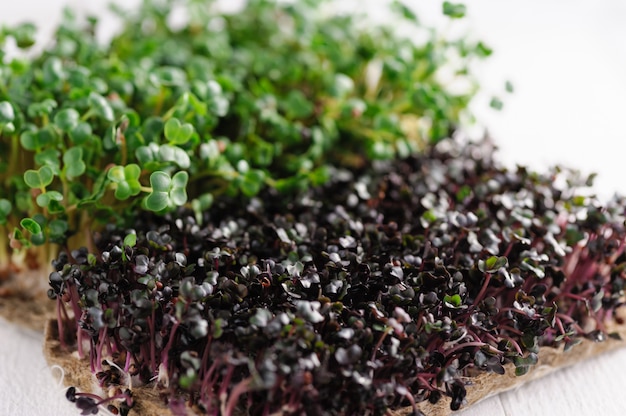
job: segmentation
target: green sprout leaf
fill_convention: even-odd
[[[287,95],[281,105],[285,110],[288,117],[296,119],[305,118],[311,115],[314,110],[314,106],[301,91],[297,90],[291,90]]]
[[[146,199],[146,206],[149,210],[154,211],[161,211],[168,207],[169,203],[169,195],[165,192],[151,192]]]
[[[200,101],[196,95],[187,92],[184,96],[186,99],[187,103],[196,114],[204,117],[208,116],[208,112],[207,103]],[[226,101],[227,105],[228,103],[227,99]],[[181,95],[181,100],[183,97]],[[223,115],[225,115],[225,111],[224,113]]]
[[[15,40],[17,46],[22,49],[25,49],[29,48],[35,44],[36,26],[32,23],[23,23],[10,30],[10,33]]]
[[[171,86],[180,86],[185,85],[187,81],[187,77],[184,71],[179,68],[171,66],[166,66],[155,69],[153,73],[154,78],[159,82],[164,85]]]
[[[52,126],[48,126],[37,130],[25,130],[20,136],[20,142],[24,149],[37,152],[41,149],[53,143],[56,143],[59,137],[56,129],[52,128]]]
[[[208,100],[208,104],[210,109],[212,113],[219,117],[223,117],[228,113],[229,107],[229,100],[223,95],[223,91],[221,85],[217,81],[213,80],[209,80],[206,84],[206,95]]]
[[[369,157],[376,160],[382,160],[389,159],[393,157],[395,153],[393,147],[390,143],[386,143],[382,141],[376,141],[371,144],[368,149],[367,148]]]
[[[2,198],[0,200],[0,225],[5,225],[12,210],[12,205],[11,203],[8,199]]]
[[[39,137],[36,131],[27,131],[29,130],[23,132],[20,136],[20,142],[23,148],[27,150],[33,151],[37,150],[40,146]]]
[[[36,153],[34,159],[36,164],[40,166],[49,166],[52,170],[55,176],[60,174],[60,162],[59,158],[60,152],[54,148],[50,148]]]
[[[79,145],[85,144],[92,136],[92,129],[90,124],[85,122],[80,122],[74,126],[68,133],[70,138],[74,144]]]
[[[465,16],[466,10],[466,5],[458,3],[453,3],[446,1],[443,4],[443,14],[455,19],[462,18]]]
[[[178,145],[187,143],[192,136],[194,130],[192,125],[188,123],[182,123],[176,118],[170,118],[165,124],[164,129],[164,133],[166,138],[171,144]]]
[[[139,178],[141,174],[141,168],[135,164],[130,164],[126,166],[112,166],[107,173],[108,179],[115,184],[115,197],[120,200],[125,200],[140,193],[141,191],[141,185],[139,181]]]
[[[80,114],[75,109],[71,108],[67,108],[60,111],[55,115],[54,120],[55,125],[65,132],[68,132],[74,128],[79,122],[80,118]]]
[[[0,125],[4,125],[13,122],[15,118],[15,115],[13,107],[10,103],[6,101],[2,101],[1,103],[0,101]]]
[[[493,273],[497,272],[500,268],[504,267],[508,264],[508,260],[505,256],[499,257],[495,256],[491,256],[485,260],[478,260],[478,269],[484,273]]]
[[[97,178],[94,182],[89,195],[84,197],[78,202],[77,207],[82,208],[88,206],[93,205],[103,197],[106,191],[109,182],[107,181],[109,172],[105,171],[100,173]]]
[[[492,55],[493,51],[489,46],[482,42],[478,42],[476,45],[475,51],[477,56],[481,58],[485,58]]]
[[[166,173],[161,171],[158,171],[151,174],[150,181],[151,185],[154,192],[168,192],[171,187],[171,180],[170,176]]]
[[[171,178],[166,172],[158,171],[151,174],[150,179],[150,183],[152,187],[152,192],[147,197],[145,201],[148,209],[154,211],[161,211],[168,207],[169,203],[169,192],[171,185]]]
[[[43,80],[45,85],[51,88],[55,88],[64,77],[63,64],[60,58],[55,56],[52,56],[44,62],[43,67]]]
[[[251,169],[246,171],[244,175],[240,184],[240,189],[243,194],[250,197],[256,195],[261,189],[263,187],[266,176],[264,172],[260,170]]]
[[[161,211],[171,206],[177,206],[184,205],[187,201],[187,197],[186,188],[188,180],[188,173],[184,171],[179,171],[171,178],[166,172],[160,171],[156,171],[151,175],[150,180],[152,188],[152,192],[146,197],[145,202],[147,209],[154,211]]]
[[[188,169],[191,165],[191,161],[189,156],[181,147],[173,146],[168,144],[164,144],[159,147],[158,156],[160,161],[173,163],[177,165],[183,169]]]
[[[343,98],[347,96],[354,91],[355,84],[351,77],[341,73],[340,73],[335,76],[334,83],[331,90],[334,96],[339,98]]]
[[[416,14],[409,8],[404,4],[397,0],[393,0],[395,1],[392,4],[392,10],[404,17],[406,19],[413,22],[418,23],[418,18]]]
[[[455,294],[451,296],[449,295],[445,295],[444,298],[444,302],[448,307],[453,308],[458,308],[462,306],[462,300],[459,294]]]
[[[5,101],[0,102],[0,133],[5,132],[3,133],[12,134],[15,130],[15,126],[13,122],[15,118],[13,107],[9,102]]]
[[[66,220],[60,220],[56,219],[51,221],[48,225],[48,231],[49,237],[52,241],[61,243],[65,240],[66,234],[69,228]]]
[[[106,121],[110,122],[114,122],[114,113],[112,108],[106,98],[99,94],[91,91],[88,98],[88,102],[92,111],[99,117]]]
[[[28,105],[27,112],[28,116],[33,118],[38,117],[50,116],[52,112],[58,105],[56,101],[52,99],[48,98],[40,102],[33,103]]]
[[[66,176],[70,180],[77,177],[81,176],[86,170],[86,165],[83,160],[83,151],[82,147],[74,147],[69,149],[65,152],[63,156],[64,168]]]
[[[28,169],[24,174],[24,181],[30,188],[35,189],[39,189],[44,190],[46,186],[50,185],[54,179],[54,175],[51,167],[47,166],[43,166],[37,170]]]
[[[137,235],[134,233],[130,233],[126,235],[123,242],[124,246],[133,247],[136,245],[137,239]]]
[[[156,146],[156,152],[158,152],[158,146],[152,143],[150,146],[142,146],[136,149],[135,154],[138,161],[144,166],[154,161],[155,159],[155,151],[154,147]]]
[[[42,230],[41,226],[38,222],[31,218],[25,218],[20,221],[20,225],[26,230],[33,235],[41,234]]]
[[[188,181],[189,177],[186,171],[178,171],[172,178],[172,187],[169,194],[171,202],[176,206],[180,206],[184,205],[187,201],[187,197],[186,188]]]
[[[48,191],[37,196],[36,201],[37,205],[41,207],[47,207],[52,203],[50,202],[55,201],[59,202],[63,200],[63,195],[60,193],[56,191]]]
[[[490,102],[490,107],[492,107],[494,109],[499,111],[503,109],[504,104],[500,98],[496,97],[492,97],[491,101]]]

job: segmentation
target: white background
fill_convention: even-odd
[[[501,149],[500,158],[510,166],[524,164],[540,170],[558,162],[587,172],[599,172],[595,189],[604,199],[615,192],[626,193],[624,153],[625,134],[626,59],[626,2],[618,0],[539,0],[530,1],[476,0],[467,2],[469,15],[465,25],[469,35],[483,40],[495,50],[494,55],[480,67],[480,76],[486,93],[475,102],[475,110]],[[465,412],[462,416],[503,415],[567,414],[571,416],[623,414],[626,403],[623,387],[626,380],[626,349],[580,364],[519,389],[490,399]],[[0,416],[77,415],[78,411],[70,406],[41,355],[41,334],[18,328],[0,320]],[[43,28],[42,37],[47,36],[60,15],[62,4],[72,4],[80,10],[101,13],[106,1],[23,0],[19,1],[0,0],[0,24],[28,19],[35,21]],[[440,14],[440,1],[414,2],[424,22],[446,25]],[[513,95],[505,95],[504,111],[496,112],[487,107],[492,93],[502,93],[505,80],[511,80],[516,88]],[[337,0],[343,6],[375,11],[380,2],[370,0],[359,3]]]

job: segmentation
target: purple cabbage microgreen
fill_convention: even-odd
[[[115,392],[115,394],[105,398],[99,396],[91,393],[83,392],[78,392],[75,387],[69,387],[66,392],[66,397],[70,402],[75,403],[76,407],[81,410],[81,415],[89,415],[98,414],[100,406],[107,405],[106,409],[111,413],[115,415],[127,416],[132,408],[134,404],[131,391],[129,390]]]
[[[263,415],[279,411],[336,414],[384,414],[386,409],[411,406],[417,414],[417,403],[449,397],[454,411],[466,403],[466,378],[481,372],[503,374],[510,365],[518,376],[526,373],[536,364],[541,347],[574,348],[584,337],[600,342],[607,338],[605,323],[623,302],[626,229],[623,222],[626,200],[617,198],[602,206],[593,196],[581,200],[577,194],[587,181],[561,168],[542,175],[521,167],[511,172],[496,164],[489,142],[463,145],[446,140],[426,154],[374,165],[358,174],[338,170],[327,185],[284,198],[274,189],[264,189],[258,198],[226,197],[215,200],[212,209],[201,214],[183,209],[160,216],[144,215],[133,220],[131,229],[110,226],[94,240],[98,251],[79,250],[60,256],[50,277],[50,296],[57,299],[63,345],[88,343],[93,372],[103,372],[102,360],[110,356],[123,373],[133,374],[142,383],[153,383],[175,412],[187,402],[210,414],[241,412]],[[571,181],[567,189],[557,187],[556,175]],[[68,319],[66,303],[73,309],[75,321]],[[428,221],[422,221],[425,212],[435,213]]]

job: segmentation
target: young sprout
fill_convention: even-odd
[[[600,342],[608,337],[605,324],[623,304],[626,199],[618,198],[603,205],[593,197],[580,197],[588,179],[560,168],[543,175],[520,167],[513,173],[496,164],[489,141],[464,145],[449,140],[425,154],[371,166],[359,174],[338,170],[327,184],[284,199],[275,189],[264,189],[258,198],[223,197],[201,217],[185,208],[161,216],[145,215],[134,219],[132,229],[109,227],[96,238],[92,262],[85,250],[76,253],[77,264],[62,256],[50,280],[54,296],[78,304],[79,310],[62,330],[92,341],[89,353],[93,364],[109,354],[119,354],[118,364],[110,366],[109,380],[129,372],[167,397],[173,412],[195,404],[209,414],[238,414],[265,415],[279,412],[341,414],[384,414],[387,410],[408,407],[415,412],[420,402],[436,403],[446,396],[453,411],[466,404],[468,378],[480,372],[526,374],[537,364],[541,347],[573,348],[585,338]],[[558,188],[558,176],[570,183],[567,189]],[[96,400],[84,404],[91,410]]]
[[[66,392],[66,398],[71,402],[75,403],[77,408],[81,409],[81,415],[91,415],[99,413],[100,406],[107,405],[106,409],[111,413],[115,415],[127,416],[132,408],[134,403],[131,391],[127,390],[106,398],[103,398],[95,394],[83,392],[77,392],[75,387],[69,387]],[[119,404],[113,404],[116,400]]]

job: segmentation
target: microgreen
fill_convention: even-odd
[[[452,3],[444,0],[443,7],[443,13],[448,16],[455,19],[464,17],[466,12],[466,5],[458,3]]]
[[[114,184],[115,190],[115,196],[120,200],[125,200],[132,196],[139,194],[141,191],[141,184],[139,180],[141,173],[141,168],[136,164],[131,164],[124,166],[114,166],[109,169],[107,173],[108,179]]]
[[[115,350],[116,364],[126,373],[133,367],[143,383],[152,383],[175,413],[186,402],[209,414],[384,414],[389,408],[414,407],[421,401],[435,403],[448,395],[452,411],[464,406],[470,377],[482,371],[502,375],[508,365],[520,376],[537,364],[540,347],[558,347],[568,352],[585,337],[601,343],[607,337],[605,323],[623,303],[626,232],[624,225],[625,200],[618,197],[604,205],[584,193],[589,179],[559,168],[542,175],[521,167],[511,172],[496,164],[489,142],[462,145],[446,139],[423,155],[374,164],[358,173],[334,168],[326,185],[299,192],[287,200],[273,188],[262,189],[257,197],[225,196],[214,201],[211,209],[200,214],[183,208],[161,216],[143,215],[123,227],[109,227],[94,240],[98,250],[90,255],[86,249],[61,254],[50,277],[50,297],[56,299],[60,317],[66,316],[66,300],[74,311],[75,321],[58,321],[62,331],[91,344],[88,352],[93,371],[100,375],[102,358]],[[164,176],[152,185],[156,192],[168,192],[172,182]]]
[[[81,410],[81,415],[88,415],[99,414],[99,406],[107,405],[107,410],[115,415],[127,416],[134,404],[131,391],[127,390],[106,398],[90,393],[76,391],[75,387],[69,387],[66,392],[66,397],[70,402],[75,403],[76,407]],[[103,371],[99,378],[104,379],[111,376]],[[118,402],[120,404],[112,404]]]
[[[184,144],[188,142],[192,135],[194,130],[192,125],[188,123],[182,124],[179,120],[175,118],[171,118],[165,123],[164,128],[164,133],[166,138],[171,144],[178,145]]]
[[[157,171],[152,174],[150,178],[150,183],[152,187],[152,191],[147,197],[145,201],[145,206],[152,211],[161,211],[171,206],[179,206],[184,204],[187,200],[186,188],[188,179],[188,174],[183,171],[178,172],[171,178],[167,173]]]

